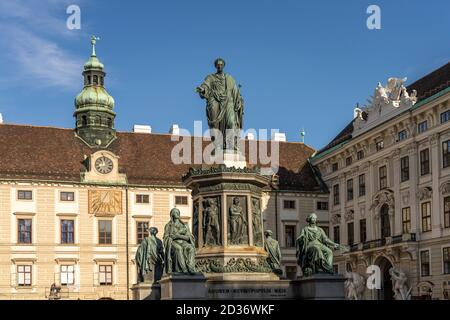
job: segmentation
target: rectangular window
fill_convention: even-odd
[[[32,200],[32,191],[28,190],[18,190],[18,200]]]
[[[387,188],[387,167],[385,166],[383,166],[379,168],[379,180],[380,190],[383,189]]]
[[[422,133],[426,131],[428,129],[428,125],[427,120],[423,121],[418,124],[418,133]]]
[[[425,251],[421,251],[420,254],[421,272],[421,276],[429,276],[430,274],[430,262],[429,251],[427,250]]]
[[[136,203],[139,204],[148,204],[149,202],[149,195],[147,194],[136,194]]]
[[[61,243],[64,244],[73,244],[74,242],[74,220],[61,220]]]
[[[405,130],[403,130],[399,132],[398,135],[398,141],[401,141],[406,139],[407,137],[407,131]]]
[[[284,199],[283,204],[284,209],[294,209],[296,208],[296,204],[295,200],[285,200]]]
[[[32,266],[30,265],[17,265],[17,280],[18,286],[31,286],[32,284]]]
[[[366,221],[366,220],[367,219],[361,219],[360,222],[360,242],[363,243],[367,241]]]
[[[290,225],[286,225],[285,228],[285,246],[286,248],[290,248],[295,247],[295,230],[296,230],[295,226]]]
[[[113,281],[112,272],[112,265],[100,265],[99,268],[99,284],[102,285],[112,285]]]
[[[349,179],[348,181],[347,179],[347,201],[349,201],[353,200],[353,179]]]
[[[364,158],[364,152],[363,150],[359,150],[357,153],[357,160],[360,160]]]
[[[148,234],[149,222],[139,221],[138,221],[136,225],[137,227],[137,244],[140,244],[144,238],[148,236]]]
[[[317,204],[317,210],[328,210],[328,202],[322,201],[318,201]]]
[[[443,268],[444,274],[450,274],[450,247],[447,247],[443,248]]]
[[[350,166],[352,163],[352,157],[350,156],[351,157],[347,157],[346,160],[346,166]]]
[[[401,182],[408,181],[409,179],[409,157],[407,156],[400,158],[401,170]]]
[[[411,221],[410,208],[408,207],[404,208],[402,208],[402,230],[403,234],[407,234],[410,233],[411,227]]]
[[[375,144],[376,146],[376,151],[379,151],[383,149],[384,147],[384,141],[382,140],[376,140]]]
[[[340,242],[340,227],[338,226],[334,226],[333,230],[334,242],[339,244]]]
[[[359,195],[360,197],[365,195],[366,191],[365,184],[365,174],[360,174],[358,178],[359,186]]]
[[[425,175],[430,173],[429,160],[429,149],[425,149],[420,151],[420,169],[421,175]]]
[[[440,114],[440,118],[441,124],[449,121],[450,119],[450,110],[448,110]]]
[[[339,188],[339,184],[337,184],[333,186],[333,201],[334,205],[339,205],[340,201]]]
[[[175,204],[178,205],[188,205],[188,197],[186,196],[176,196],[175,199]]]
[[[73,285],[74,283],[74,265],[61,265],[60,268],[60,281],[61,285]]]
[[[60,192],[60,201],[74,201],[74,192]]]
[[[443,168],[449,167],[450,165],[450,140],[446,140],[448,141],[443,142],[442,146],[443,162]]]
[[[450,228],[450,196],[444,198],[444,227],[446,228]]]
[[[31,244],[32,242],[32,219],[18,219],[18,243],[25,244]]]
[[[348,245],[353,245],[354,243],[354,224],[355,223],[351,222],[347,224],[347,229],[348,241]]]
[[[110,220],[100,220],[98,221],[99,233],[99,244],[112,244],[112,221]]]
[[[431,204],[430,202],[426,202],[421,204],[421,214],[422,228],[422,232],[426,232],[431,231]]]
[[[285,266],[286,274],[287,279],[294,280],[297,278],[297,267],[295,266]]]
[[[332,172],[334,172],[338,170],[338,163],[333,163],[332,166]]]

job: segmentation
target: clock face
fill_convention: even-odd
[[[99,173],[103,174],[107,174],[111,172],[113,168],[113,163],[111,159],[107,157],[103,156],[102,156],[95,161],[95,168]]]

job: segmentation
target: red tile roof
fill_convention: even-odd
[[[49,127],[42,127],[23,125],[0,124],[0,179],[49,180],[72,182],[80,182],[80,173],[85,171],[83,163],[84,158],[97,151],[88,147],[76,136],[74,130]],[[182,186],[182,175],[186,173],[191,165],[187,164],[174,165],[171,159],[172,148],[179,142],[171,140],[171,134],[153,134],[118,132],[117,138],[107,149],[119,157],[119,172],[127,174],[129,184],[150,186],[161,185],[169,185]],[[313,149],[301,143],[286,143],[280,143],[280,154],[279,189],[302,191],[323,191],[323,186],[308,162],[308,158],[314,153]],[[210,142],[203,141],[204,146]]]

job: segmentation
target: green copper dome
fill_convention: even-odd
[[[92,69],[99,70],[103,70],[104,68],[104,66],[96,56],[91,56],[88,61],[84,64],[84,70],[88,70]]]
[[[75,105],[76,109],[88,108],[99,109],[106,108],[112,111],[114,107],[115,102],[112,96],[110,96],[104,87],[98,86],[86,85],[83,89],[78,95],[75,100]]]

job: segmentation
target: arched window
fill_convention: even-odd
[[[100,83],[102,87],[104,84],[104,77],[100,77]]]
[[[98,76],[96,75],[93,76],[93,81],[94,85],[98,85]]]
[[[84,114],[82,117],[82,126],[86,126],[87,124],[87,118]]]
[[[87,76],[88,84],[91,85],[92,84],[91,81],[91,76],[89,75]]]
[[[381,237],[383,238],[390,237],[391,235],[390,227],[389,210],[389,206],[386,204],[385,204],[381,207],[380,212],[381,232]]]

